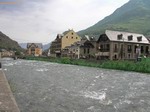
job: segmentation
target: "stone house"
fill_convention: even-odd
[[[10,57],[14,56],[15,52],[13,51],[9,51],[5,49],[2,49],[0,50],[1,54],[0,52],[2,58],[3,57]]]
[[[42,47],[43,49],[42,43],[27,43],[27,55],[37,56],[41,56],[42,54]]]
[[[51,42],[50,51],[50,56],[55,57],[60,57],[61,55],[61,38],[64,36],[61,34],[57,34],[56,39],[55,40]]]
[[[95,54],[94,49],[95,48],[93,44],[88,40],[82,40],[77,42],[76,42],[70,46],[67,46],[64,50],[63,48],[62,55],[62,56],[66,57],[77,58],[75,59],[86,58],[90,58],[94,57]]]
[[[148,56],[149,54],[150,45],[148,40],[143,34],[139,34],[126,32],[116,31],[107,30],[106,29],[105,34],[100,35],[100,36],[97,42],[97,48],[98,50],[96,54],[97,59],[107,59],[114,60],[135,59],[139,57],[140,55],[144,55]]]
[[[60,57],[61,55],[62,50],[66,48],[68,46],[72,46],[70,45],[76,42],[81,40],[80,36],[77,36],[79,35],[72,30],[67,30],[69,31],[66,31],[62,34],[58,34],[56,38],[51,44],[50,48],[50,52],[51,56],[56,57]]]

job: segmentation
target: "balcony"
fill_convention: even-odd
[[[100,49],[100,52],[110,52],[110,49]]]

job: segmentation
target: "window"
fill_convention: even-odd
[[[73,37],[72,38],[73,40]]]
[[[115,53],[114,58],[115,59],[117,59],[117,55]]]
[[[73,36],[73,33],[72,34]]]
[[[84,47],[84,55],[86,53],[86,49]]]
[[[89,54],[90,53],[90,49],[88,49],[87,53]]]
[[[100,51],[103,52],[104,48],[104,47],[101,43],[100,47]]]
[[[149,48],[150,47],[146,46],[145,50],[148,55],[149,52]]]
[[[128,45],[128,52],[131,52],[132,50],[132,46],[130,45]]]
[[[75,38],[78,39],[78,37]]]
[[[136,49],[139,48],[135,45],[134,49],[134,53],[136,53]]]
[[[65,37],[68,38],[68,36]]]
[[[106,44],[106,51],[109,51],[110,49],[110,45],[108,44]]]
[[[133,35],[129,35],[131,36],[128,36],[128,39],[129,41],[133,40]]]
[[[144,53],[144,46],[141,46],[141,53]]]
[[[142,41],[142,36],[140,36],[138,37],[137,38],[138,41]]]
[[[120,34],[117,36],[119,41],[120,40],[121,40],[123,35],[121,34]]]
[[[115,44],[114,51],[114,52],[118,52],[117,51],[118,47],[117,49],[117,44]]]
[[[131,55],[129,53],[128,56],[129,60],[131,57]]]

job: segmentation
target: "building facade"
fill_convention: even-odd
[[[129,59],[127,60],[133,59],[137,59],[139,56],[143,55],[148,56],[149,54],[150,45],[148,40],[144,35],[140,34],[126,32],[114,31],[106,30],[105,34],[100,35],[100,36],[97,42],[97,50],[98,50],[96,54],[97,59],[105,59],[116,60],[120,60]]]
[[[15,55],[15,52],[14,51],[10,51],[9,49],[9,51],[5,49],[1,49],[0,52],[1,57],[11,57]]]
[[[56,38],[51,44],[50,48],[50,52],[51,56],[56,57],[60,57],[61,55],[62,50],[66,48],[67,46],[71,46],[72,44],[81,40],[80,36],[78,36],[73,30],[69,30],[67,31],[66,31],[62,34],[58,34]]]
[[[61,55],[61,38],[63,37],[62,34],[57,34],[56,39],[53,41],[52,42],[50,48],[50,56],[55,57],[60,57]]]
[[[27,43],[27,55],[37,56],[41,56],[42,54],[42,47],[43,49],[42,43]]]
[[[72,45],[69,47],[67,47],[68,51],[68,55],[69,57],[78,59],[82,58],[89,59],[87,58],[92,58],[95,54],[94,50],[94,46],[90,41],[86,40],[83,40],[76,42]]]

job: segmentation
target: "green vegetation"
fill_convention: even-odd
[[[52,62],[66,64],[78,65],[82,66],[95,67],[101,68],[112,69],[121,70],[128,71],[132,71],[144,73],[150,73],[150,58],[144,58],[140,61],[139,62],[127,61],[102,61],[104,62],[100,61],[94,60],[93,61],[77,59],[63,58],[56,58],[40,57],[27,57],[24,59],[31,60],[43,61]]]
[[[148,36],[149,34],[150,36],[150,21],[149,23],[150,15],[150,1],[148,0],[130,0],[128,3],[117,9],[114,13],[109,16],[108,16],[94,25],[90,27],[85,30],[78,32],[78,34],[82,36],[86,34],[94,36],[93,35],[98,36],[106,30],[106,29],[111,30],[126,31],[130,32],[141,33]]]
[[[11,39],[7,36],[1,32],[0,33],[0,49],[3,49],[15,51],[23,51],[23,49],[21,48],[17,42]]]
[[[142,61],[138,62],[124,61],[108,61],[102,64],[101,67],[103,68],[112,69],[123,70],[128,71],[132,71],[144,73],[150,73],[150,58],[144,59],[143,57]]]

